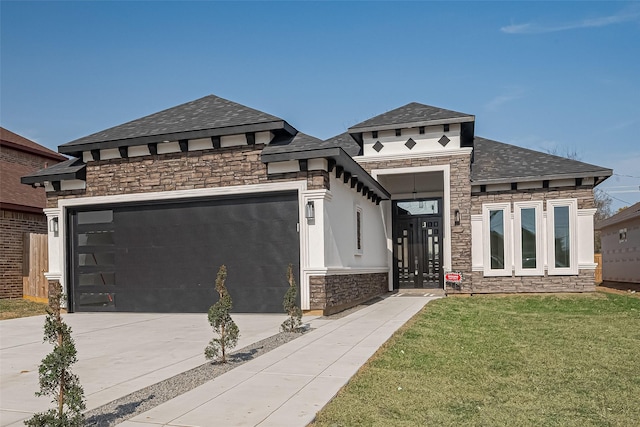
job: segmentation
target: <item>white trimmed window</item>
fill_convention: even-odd
[[[363,220],[362,209],[360,206],[356,206],[355,209],[355,255],[362,255],[363,251],[363,242],[362,238]]]
[[[577,199],[564,199],[562,200],[547,200],[547,239],[548,261],[548,275],[578,275],[576,222],[577,222]]]
[[[483,204],[483,211],[484,272],[484,276],[512,276],[511,245],[511,224],[510,203],[496,203],[494,204]]]
[[[514,259],[515,272],[517,276],[544,275],[544,259],[543,208],[543,201],[534,201],[530,202],[514,202]]]

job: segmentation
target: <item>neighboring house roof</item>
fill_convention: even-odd
[[[81,179],[85,179],[86,175],[86,164],[79,159],[73,158],[44,169],[34,172],[21,178],[21,184],[31,184],[40,183],[44,181],[49,181],[49,182],[66,180]]]
[[[474,156],[471,177],[472,183],[476,185],[487,184],[546,180],[553,179],[591,177],[605,178],[611,176],[613,170],[566,158],[540,152],[475,136],[474,143]]]
[[[46,206],[46,196],[43,188],[34,188],[25,186],[20,184],[22,176],[32,172],[32,167],[4,161],[0,161],[0,183],[2,183],[0,189],[0,208],[5,209],[31,212],[38,213],[42,213],[42,209]]]
[[[475,116],[467,114],[414,102],[379,115],[350,127],[348,131],[352,133],[357,132],[363,132],[375,130],[380,130],[433,125],[451,123],[469,122],[475,120]]]
[[[34,188],[21,185],[21,177],[34,172],[34,167],[10,161],[12,155],[4,156],[4,160],[0,160],[0,208],[17,211],[37,213],[42,214],[42,210],[46,205],[46,195],[43,188]],[[39,162],[37,158],[41,159],[43,165],[48,162],[57,163],[68,158],[4,128],[0,128],[0,149],[7,147],[17,151],[28,153],[36,157],[34,164]]]
[[[44,158],[59,161],[63,161],[67,159],[66,157],[58,153],[32,141],[8,130],[4,128],[0,127],[0,146],[4,146],[37,155]]]
[[[102,149],[186,139],[193,139],[252,132],[281,130],[289,134],[295,134],[297,131],[281,118],[251,108],[213,95],[205,97],[143,117],[64,144],[59,147],[60,152],[80,157],[80,152],[95,149]]]
[[[640,202],[639,202],[629,207],[628,207],[612,216],[601,221],[596,224],[595,229],[598,230],[630,220],[636,218],[640,218]]]

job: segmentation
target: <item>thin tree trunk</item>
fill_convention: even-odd
[[[225,344],[225,327],[224,322],[221,326],[221,338],[220,342],[222,351],[222,362],[225,363],[226,363]]]

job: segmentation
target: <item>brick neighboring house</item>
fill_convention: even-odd
[[[47,233],[47,219],[43,212],[46,202],[46,195],[43,188],[30,188],[20,183],[20,177],[68,159],[51,150],[6,129],[0,127],[0,294],[0,298],[21,298],[23,294],[23,242],[25,233]]]
[[[211,95],[61,145],[58,150],[75,158],[23,178],[23,183],[45,185],[48,200],[46,214],[59,224],[59,234],[49,233],[50,281],[60,281],[69,295],[69,309],[79,311],[206,311],[214,297],[213,283],[218,265],[227,264],[229,289],[237,312],[280,312],[287,285],[284,274],[289,263],[294,264],[302,309],[332,313],[380,294],[402,288],[443,289],[449,293],[533,292],[581,292],[594,290],[593,233],[593,188],[612,174],[612,170],[475,136],[475,116],[413,102],[350,127],[346,132],[324,141],[302,133],[281,118]],[[445,281],[445,272],[461,272],[462,282]]]

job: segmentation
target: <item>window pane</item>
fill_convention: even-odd
[[[569,206],[556,206],[554,209],[554,234],[555,256],[555,268],[570,268],[570,246],[569,223]]]
[[[490,243],[491,265],[491,269],[504,269],[504,211],[500,210],[492,210],[490,213]]]
[[[398,214],[403,215],[416,215],[435,214],[439,214],[438,205],[438,200],[415,200],[411,201],[402,201],[397,203]]]
[[[357,233],[356,240],[357,238],[356,246],[358,251],[362,250],[361,222],[361,211],[358,210],[356,213],[356,235]]]
[[[536,255],[536,229],[535,208],[528,208],[526,209],[521,209],[521,220],[522,268],[525,269],[535,269],[537,264]]]
[[[94,253],[82,253],[78,254],[78,266],[111,266],[115,265],[115,253],[111,252],[96,252]]]
[[[115,285],[115,273],[111,272],[105,272],[101,273],[87,273],[78,275],[78,285],[82,287],[83,286],[112,285]]]
[[[78,212],[77,216],[77,220],[78,224],[90,224],[105,223],[109,223],[113,222],[113,210],[105,210],[103,211],[96,211],[82,212]]]
[[[114,245],[114,235],[113,231],[90,231],[92,232],[80,233],[78,235],[78,246],[97,246]]]

